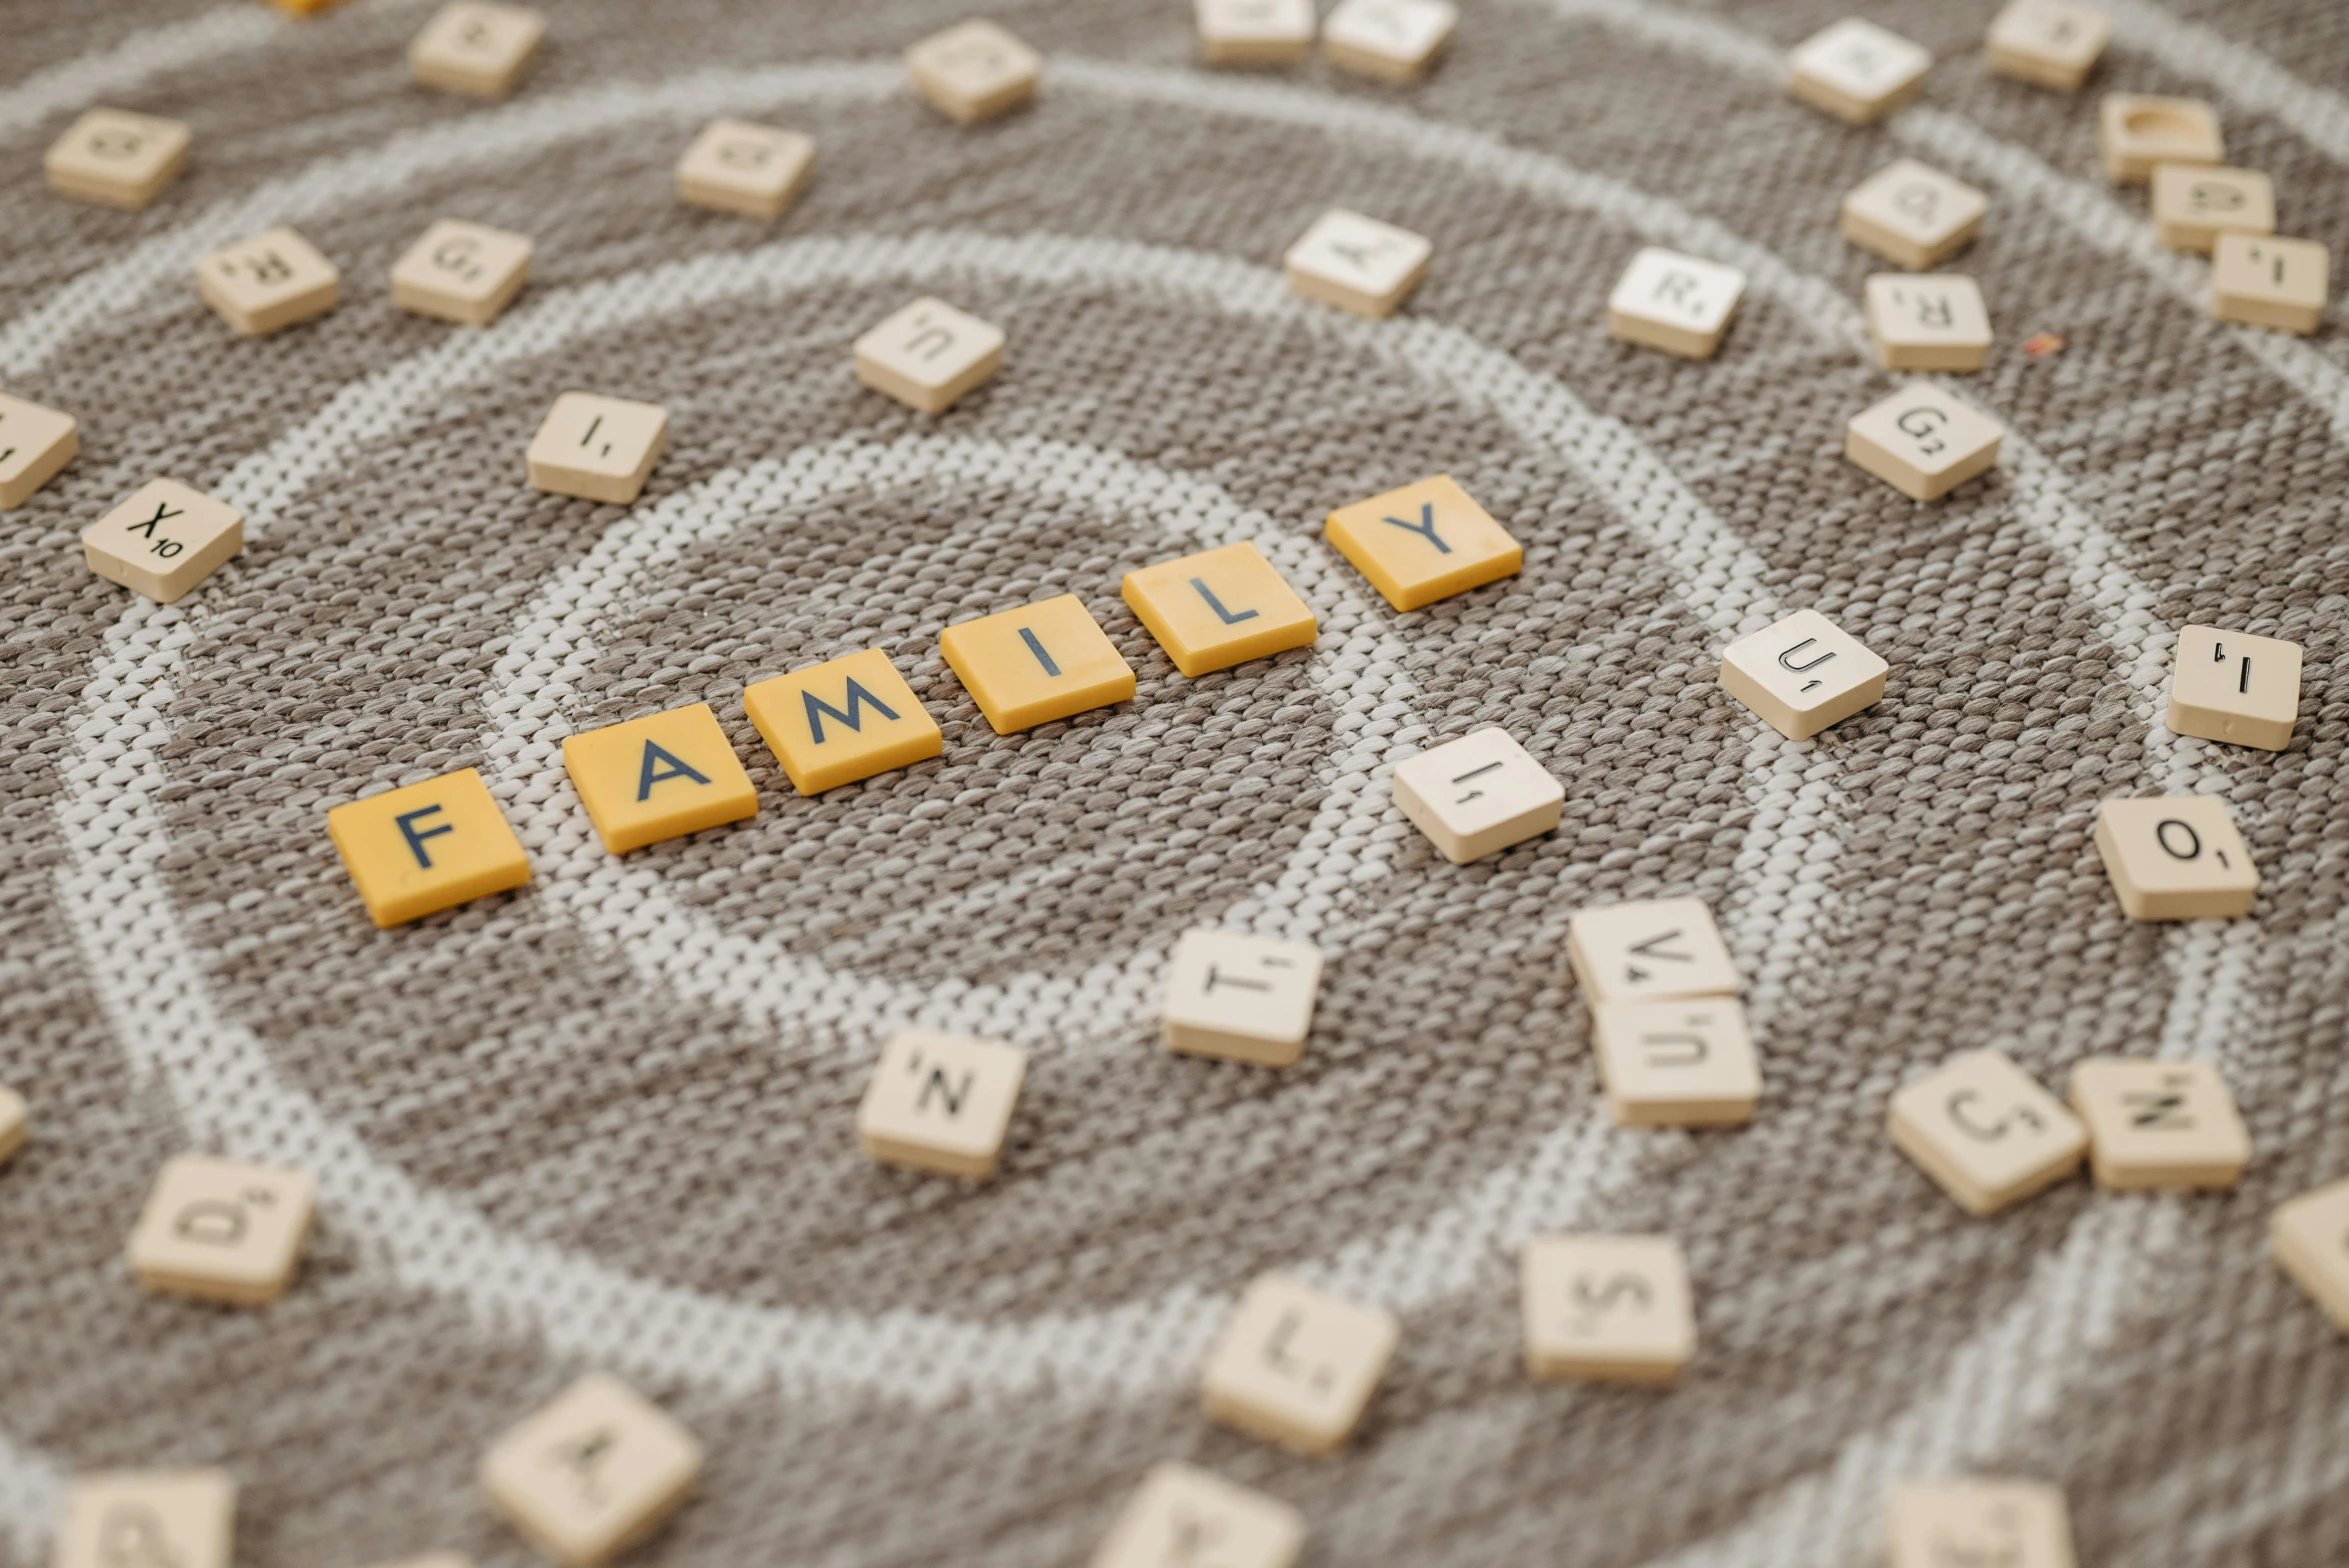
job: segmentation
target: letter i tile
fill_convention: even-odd
[[[941,653],[998,734],[1008,734],[1132,698],[1137,687],[1134,672],[1076,595],[1070,594],[945,628],[941,635]]]

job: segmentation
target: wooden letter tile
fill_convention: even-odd
[[[894,1034],[886,1043],[857,1116],[857,1133],[866,1155],[877,1162],[972,1180],[985,1180],[995,1173],[1024,1077],[1027,1054],[1015,1046],[912,1029]]]
[[[1846,455],[1849,460],[1919,502],[1935,500],[1996,465],[2004,427],[1929,383],[1912,383],[1853,418],[1847,428]]]
[[[2151,208],[2160,244],[2181,251],[2211,253],[2220,233],[2271,234],[2277,223],[2272,179],[2261,171],[2202,165],[2164,163],[2153,170]]]
[[[200,297],[243,336],[265,336],[331,312],[339,298],[339,270],[296,232],[282,226],[211,252],[199,260],[196,268]]]
[[[2177,734],[2276,751],[2287,749],[2297,719],[2303,650],[2297,643],[2189,624],[2179,634],[2166,719],[2167,728]]]
[[[2271,1251],[2282,1269],[2314,1300],[2344,1334],[2349,1334],[2349,1179],[2344,1179],[2291,1199],[2277,1209],[2271,1222]]]
[[[1904,1087],[1892,1099],[1889,1126],[1892,1141],[1971,1214],[1989,1216],[2064,1179],[2078,1168],[2087,1147],[2087,1133],[2080,1121],[2004,1055],[1991,1049],[1963,1053],[1923,1080]]]
[[[2283,330],[2306,336],[2318,330],[2329,294],[2329,250],[2319,242],[2266,235],[2223,233],[2215,240],[2212,307],[2216,319]]]
[[[22,1150],[29,1138],[30,1119],[28,1106],[22,1097],[0,1084],[0,1164],[4,1164]]]
[[[1402,812],[1452,864],[1465,864],[1553,830],[1561,819],[1564,787],[1505,730],[1489,726],[1400,762],[1393,770],[1394,797]]]
[[[1162,1020],[1165,1043],[1173,1051],[1275,1067],[1291,1066],[1300,1058],[1310,1028],[1322,966],[1320,950],[1308,943],[1194,928],[1181,936],[1170,961]]]
[[[469,768],[338,806],[327,812],[330,836],[377,927],[389,927],[529,882],[530,867],[523,849],[478,772]]]
[[[1591,1005],[1735,995],[1740,988],[1737,972],[1709,908],[1698,898],[1678,898],[1597,906],[1579,911],[1569,920],[1568,953],[1570,967]]]
[[[485,1455],[479,1467],[480,1480],[496,1510],[531,1542],[569,1568],[596,1568],[654,1533],[685,1501],[702,1470],[703,1447],[690,1431],[610,1374],[590,1373],[505,1434]]]
[[[986,19],[971,19],[923,39],[907,49],[905,57],[916,92],[935,109],[961,123],[974,123],[1000,116],[1032,100],[1042,74],[1042,57],[1009,31]]]
[[[1888,370],[1976,371],[1985,365],[1994,338],[1982,291],[1971,277],[1952,274],[1915,276],[1880,274],[1869,277],[1865,286],[1866,318],[1879,365]]]
[[[1398,612],[1412,610],[1518,573],[1522,565],[1523,547],[1447,475],[1439,475],[1334,511],[1325,520],[1325,536]]]
[[[1719,679],[1724,690],[1789,739],[1802,740],[1880,701],[1887,686],[1888,664],[1871,650],[1815,610],[1804,609],[1734,643],[1725,649]]]
[[[1651,246],[1638,252],[1609,298],[1608,329],[1611,337],[1693,359],[1708,359],[1719,349],[1747,282],[1739,270]]]
[[[641,494],[650,473],[667,446],[667,414],[659,405],[578,392],[560,394],[525,454],[530,485],[541,491],[613,504],[629,505]]]
[[[400,308],[447,321],[486,327],[521,291],[529,272],[533,247],[528,237],[461,220],[445,219],[434,223],[395,265],[391,274],[392,301]]]
[[[1871,124],[1915,95],[1932,63],[1931,54],[1920,45],[1856,16],[1833,23],[1795,48],[1789,58],[1792,90],[1797,98],[1852,124]]]
[[[1167,1462],[1154,1467],[1090,1562],[1096,1568],[1293,1568],[1307,1533],[1303,1516],[1289,1505],[1182,1463]]]
[[[1891,1568],[2077,1568],[2064,1494],[2055,1486],[2027,1481],[1982,1478],[1947,1481],[1903,1482],[1895,1490],[1890,1511]]]
[[[1067,594],[943,629],[941,654],[998,734],[1007,734],[1133,698],[1136,688],[1134,672],[1076,595]]]
[[[1988,198],[1979,190],[1917,161],[1902,159],[1871,175],[1845,197],[1840,213],[1840,230],[1846,239],[1911,271],[1924,271],[1947,259],[1976,238],[1988,208]]]
[[[413,40],[409,53],[412,75],[421,85],[490,100],[507,98],[530,63],[545,36],[546,24],[542,14],[523,7],[477,0],[457,0],[443,8]]]
[[[2226,1084],[2215,1066],[2201,1061],[2127,1060],[2100,1056],[2077,1063],[2072,1071],[2067,1098],[2089,1129],[2091,1172],[2098,1185],[2116,1190],[2232,1187],[2238,1182],[2252,1155],[2251,1140]]]
[[[2133,921],[2235,917],[2250,912],[2261,880],[2224,800],[2212,795],[2107,800],[2100,806],[2093,839],[2124,911]]]
[[[1342,0],[1326,17],[1322,29],[1323,54],[1333,66],[1353,74],[1392,84],[1408,84],[1424,75],[1447,45],[1457,25],[1458,12],[1450,0]]]
[[[1693,1298],[1681,1246],[1670,1236],[1538,1236],[1525,1243],[1521,1257],[1526,1366],[1530,1376],[1540,1380],[1600,1381],[1646,1385],[1670,1385],[1696,1353],[1696,1331]]]
[[[675,171],[678,198],[686,204],[770,221],[780,217],[797,197],[813,168],[814,140],[801,133],[733,119],[719,119],[706,126],[689,147]]]
[[[1251,1283],[1206,1363],[1202,1384],[1204,1412],[1212,1420],[1307,1456],[1333,1452],[1356,1430],[1400,1339],[1399,1324],[1390,1314],[1342,1300],[1282,1274],[1267,1274]]]
[[[2075,91],[2082,86],[2110,42],[2113,25],[2103,12],[2070,0],[2012,0],[1991,23],[1986,40],[1988,61],[1992,71],[2016,80],[2059,91]]]
[[[2156,166],[2164,163],[2216,165],[2224,161],[2224,144],[2216,112],[2208,102],[2192,99],[2114,93],[2106,95],[2100,103],[2099,124],[2101,152],[2108,179],[2121,184],[2148,182]]]
[[[1123,577],[1121,595],[1128,607],[1159,643],[1182,674],[1191,678],[1291,649],[1313,645],[1317,635],[1317,618],[1252,542],[1242,541],[1131,571]]]
[[[1314,0],[1196,0],[1196,22],[1203,58],[1210,64],[1244,66],[1292,64],[1309,56],[1318,29]]]
[[[45,153],[44,168],[50,188],[70,197],[134,210],[146,208],[185,168],[191,143],[190,130],[180,122],[101,107],[84,113]]]
[[[812,795],[942,754],[942,731],[882,649],[867,649],[792,673],[752,683],[743,691],[746,712],[800,794]]]
[[[82,535],[86,564],[94,574],[168,604],[183,596],[243,549],[242,514],[236,509],[172,480],[153,480],[91,526]]]
[[[1432,242],[1419,234],[1342,209],[1331,209],[1319,218],[1284,254],[1284,276],[1293,293],[1373,319],[1391,315],[1423,279],[1432,253]]]
[[[202,1156],[178,1156],[165,1163],[129,1239],[127,1257],[134,1275],[144,1290],[230,1305],[261,1306],[278,1299],[292,1282],[314,1210],[316,1184],[307,1172]]]
[[[755,815],[757,793],[710,706],[699,702],[565,738],[562,748],[565,770],[607,851],[617,854]]]
[[[853,349],[856,374],[865,385],[921,412],[939,414],[995,375],[1002,362],[1006,339],[1001,329],[932,298],[919,298],[858,338]]]
[[[0,393],[0,510],[16,509],[78,454],[78,427],[72,415]]]
[[[231,1568],[237,1486],[228,1471],[214,1469],[95,1472],[75,1477],[67,1487],[62,1521],[51,1560],[52,1568]]]
[[[1626,1126],[1703,1126],[1740,1124],[1751,1120],[1761,1092],[1760,1068],[1741,1004],[1732,997],[1716,997],[1657,1002],[1601,1003],[1593,1008],[1593,1039],[1601,1077],[1615,1121]]]

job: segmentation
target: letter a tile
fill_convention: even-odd
[[[523,849],[476,769],[467,769],[337,806],[327,813],[329,834],[375,925],[388,928],[493,893],[520,887],[530,880],[530,867]]]
[[[150,1291],[229,1305],[262,1306],[279,1298],[292,1281],[314,1209],[315,1182],[307,1172],[201,1156],[179,1156],[165,1164],[129,1240],[127,1258],[139,1285]]]
[[[1518,573],[1524,556],[1521,545],[1449,476],[1439,475],[1329,513],[1324,530],[1332,545],[1373,584],[1397,611],[1409,611]]]
[[[1024,1077],[1027,1054],[1011,1045],[916,1030],[897,1033],[887,1042],[857,1116],[858,1137],[867,1155],[877,1162],[972,1180],[984,1180],[994,1175]]]
[[[1094,1568],[1293,1568],[1306,1537],[1305,1521],[1296,1508],[1188,1465],[1166,1461],[1153,1469],[1091,1561]]]
[[[237,1487],[229,1471],[216,1469],[96,1472],[75,1477],[67,1486],[62,1521],[51,1560],[52,1568],[231,1568]]]
[[[609,1373],[590,1373],[510,1431],[482,1458],[479,1477],[496,1510],[535,1544],[569,1568],[596,1568],[654,1533],[685,1502],[703,1466],[703,1446],[685,1427]]]
[[[792,673],[752,683],[744,691],[745,710],[800,794],[811,795],[940,755],[943,748],[942,732],[883,650],[868,649]]]
[[[1069,594],[946,628],[941,635],[941,653],[998,734],[1008,734],[1134,697],[1135,674],[1077,596]]]
[[[1122,582],[1122,598],[1186,677],[1192,678],[1286,650],[1311,645],[1317,636],[1317,619],[1253,543],[1243,541],[1128,572]]]
[[[565,768],[606,849],[616,854],[755,815],[757,792],[708,704],[693,704],[571,736],[562,743]]]

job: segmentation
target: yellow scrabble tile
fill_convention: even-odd
[[[685,204],[767,220],[779,218],[794,201],[812,172],[814,140],[801,133],[734,119],[719,119],[706,126],[691,144],[676,169],[677,197]]]
[[[616,854],[753,816],[757,808],[756,790],[710,706],[699,702],[567,737],[562,747],[565,769],[606,850]]]
[[[975,123],[1002,115],[1033,100],[1042,74],[1043,57],[1006,29],[987,19],[971,19],[921,40],[907,49],[904,57],[916,92],[934,108],[960,123]]]
[[[241,335],[252,337],[267,335],[324,315],[334,308],[339,298],[339,270],[292,228],[278,227],[211,252],[198,261],[196,268],[200,297]]]
[[[941,635],[941,654],[998,734],[1007,734],[1133,698],[1137,686],[1134,673],[1076,595],[1065,595],[945,628]]]
[[[230,1305],[260,1306],[278,1299],[291,1284],[315,1209],[315,1182],[308,1172],[202,1156],[179,1156],[165,1163],[130,1237],[126,1257],[137,1281],[147,1291]]]
[[[2274,751],[2288,748],[2297,719],[2303,651],[2298,643],[2189,624],[2179,634],[2166,719],[2167,728],[2177,734]]]
[[[1963,1053],[1924,1079],[1902,1088],[1892,1099],[1889,1123],[1890,1139],[1969,1213],[1989,1216],[2068,1177],[2077,1170],[2086,1151],[2087,1133],[2080,1121],[2004,1055],[1991,1049]]]
[[[296,16],[309,16],[341,2],[339,0],[270,0],[280,8]]]
[[[2112,39],[2112,24],[2104,12],[2071,0],[2012,0],[1992,22],[1986,36],[1987,61],[1994,72],[2016,80],[2059,91],[2075,91],[2083,85]]]
[[[1738,974],[1709,908],[1698,898],[1677,898],[1596,906],[1579,911],[1568,920],[1568,966],[1591,1004],[1735,995],[1740,988]]]
[[[689,1430],[613,1376],[599,1372],[586,1375],[502,1436],[480,1461],[479,1478],[497,1512],[539,1548],[570,1568],[596,1568],[656,1532],[686,1501],[704,1464],[702,1446]]]
[[[1916,501],[1934,501],[1996,465],[2004,433],[2003,426],[1931,384],[1916,381],[1852,418],[1847,427],[1846,458]]]
[[[1289,1505],[1182,1463],[1164,1462],[1153,1468],[1091,1560],[1091,1568],[1242,1568],[1293,1568],[1307,1535],[1303,1515]]]
[[[1319,949],[1308,943],[1237,933],[1196,929],[1183,933],[1171,956],[1162,1015],[1163,1038],[1171,1051],[1277,1067],[1293,1066],[1300,1058],[1311,1024],[1323,962]]]
[[[857,338],[853,348],[854,366],[861,383],[921,412],[939,414],[995,375],[1003,360],[1006,338],[1001,329],[932,297],[919,298]]]
[[[1399,1338],[1399,1324],[1389,1313],[1351,1303],[1281,1274],[1267,1274],[1252,1282],[1206,1361],[1202,1381],[1203,1409],[1211,1420],[1308,1456],[1336,1451],[1357,1428],[1387,1368]]]
[[[1654,246],[1639,250],[1609,298],[1607,328],[1611,337],[1693,359],[1708,359],[1719,349],[1747,282],[1742,271]]]
[[[1399,612],[1412,610],[1518,573],[1523,561],[1523,547],[1447,475],[1438,475],[1329,513],[1324,532],[1332,544]]]
[[[1562,818],[1563,786],[1506,731],[1490,726],[1403,760],[1393,768],[1392,786],[1397,806],[1450,863],[1462,865],[1553,830]]]
[[[2065,1497],[2055,1486],[2029,1481],[1973,1478],[1960,1480],[1900,1483],[1895,1489],[1889,1512],[1890,1568],[2041,1568],[2077,1568]]]
[[[1971,277],[1953,274],[1912,275],[1876,274],[1865,285],[1865,316],[1879,366],[1889,370],[1968,372],[1983,368],[1993,343],[1993,331],[1980,288]]]
[[[2192,99],[2113,93],[2102,98],[2099,113],[2100,147],[2105,170],[2112,183],[2147,183],[2157,165],[2166,163],[2215,165],[2224,161],[2224,142],[2215,110],[2208,102]]]
[[[237,1487],[234,1478],[224,1469],[95,1472],[74,1477],[67,1486],[61,1525],[50,1561],[52,1568],[231,1568]]]
[[[16,509],[78,454],[78,425],[71,415],[0,393],[0,510]]]
[[[2271,234],[2276,226],[2276,211],[2272,179],[2261,171],[2204,165],[2164,163],[2156,166],[2152,175],[2151,208],[2159,244],[2182,251],[2210,253],[2221,233]]]
[[[1917,161],[1902,158],[1871,176],[1846,195],[1840,209],[1839,226],[1844,238],[1909,270],[1924,271],[1939,264],[1974,240],[1989,208],[1985,193]]]
[[[2275,1210],[2271,1225],[2271,1250],[2279,1266],[2314,1300],[2344,1334],[2349,1334],[2349,1179],[2343,1179],[2291,1199]]]
[[[2099,1185],[2114,1190],[2234,1187],[2252,1156],[2250,1137],[2219,1069],[2207,1062],[2138,1060],[2097,1057],[2073,1066],[2067,1099],[2089,1129],[2091,1174]]]
[[[1534,1236],[1521,1253],[1525,1361],[1529,1375],[1538,1380],[1600,1381],[1646,1385],[1671,1385],[1696,1352],[1696,1325],[1692,1292],[1680,1243],[1670,1236],[1578,1236]]]
[[[1411,83],[1426,74],[1451,39],[1459,14],[1449,0],[1342,0],[1322,23],[1322,47],[1325,58],[1339,69],[1374,80],[1396,84]]]
[[[2212,308],[2215,319],[2284,330],[2305,336],[2318,330],[2329,295],[2329,250],[2319,242],[2275,236],[2222,233],[2214,246]]]
[[[520,887],[531,878],[524,850],[477,771],[469,768],[338,806],[328,812],[329,833],[376,926],[390,927],[493,893]]]
[[[886,1043],[856,1117],[859,1142],[868,1157],[881,1163],[977,1181],[995,1174],[1024,1078],[1027,1054],[1015,1046],[912,1029],[894,1034]]]
[[[1424,278],[1432,252],[1432,242],[1417,234],[1340,208],[1324,213],[1283,255],[1285,282],[1295,294],[1375,319],[1392,315]]]
[[[744,689],[745,710],[799,793],[812,795],[942,754],[942,732],[882,649],[868,649],[792,673],[753,683]]]
[[[396,307],[456,323],[487,326],[508,306],[527,281],[533,252],[532,240],[525,236],[461,220],[443,219],[433,224],[391,269],[391,291]]]
[[[539,49],[546,32],[546,21],[540,12],[519,6],[478,0],[456,0],[439,11],[411,43],[409,54],[412,77],[421,85],[490,100],[502,99],[510,94]]]
[[[1617,1123],[1629,1126],[1709,1126],[1750,1122],[1762,1090],[1759,1064],[1742,1005],[1734,997],[1698,997],[1672,1001],[1599,1003],[1592,1008],[1594,1052],[1612,1115]]]
[[[85,530],[82,536],[86,566],[97,575],[164,603],[176,601],[242,550],[242,516],[238,510],[173,480],[153,480]]]
[[[1195,18],[1203,58],[1212,65],[1268,65],[1297,63],[1310,54],[1318,29],[1314,0],[1196,0]]]
[[[191,143],[190,129],[180,122],[101,107],[86,112],[45,152],[44,169],[50,188],[70,197],[134,210],[146,208],[185,168]]]
[[[377,1568],[475,1568],[472,1560],[461,1553],[453,1552],[433,1552],[421,1556],[378,1565]]]
[[[1724,651],[1719,680],[1725,691],[1789,739],[1803,740],[1880,701],[1887,686],[1888,664],[1878,655],[1815,610],[1804,609],[1734,643]]]
[[[4,1164],[22,1150],[29,1138],[30,1119],[28,1107],[22,1097],[4,1086],[0,1086],[0,1164]]]
[[[1796,47],[1789,56],[1794,96],[1851,124],[1870,124],[1916,95],[1932,63],[1931,54],[1920,45],[1856,16],[1835,22]]]
[[[541,491],[619,505],[634,503],[667,446],[667,414],[660,405],[579,392],[561,393],[525,453],[530,485]]]
[[[2106,800],[2100,807],[2094,833],[2095,844],[2125,913],[2134,921],[2237,917],[2250,912],[2261,880],[2224,800],[2211,795]]]
[[[1120,587],[1123,600],[1186,677],[1195,677],[1279,652],[1314,644],[1318,619],[1253,543],[1243,541],[1127,572]]]

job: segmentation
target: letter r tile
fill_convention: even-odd
[[[606,849],[616,854],[755,815],[757,792],[708,704],[693,704],[571,736],[562,744],[565,768]]]
[[[1523,547],[1447,475],[1439,475],[1329,513],[1324,531],[1333,546],[1371,582],[1397,611],[1409,611],[1517,573],[1522,565]]]
[[[478,772],[469,768],[338,806],[327,812],[329,834],[375,925],[389,928],[488,894],[520,887],[530,880],[530,866],[522,847]]]
[[[743,692],[746,712],[800,794],[811,795],[940,755],[944,745],[941,730],[882,649],[868,649],[791,673],[752,683]]]
[[[945,628],[941,635],[941,653],[998,734],[1008,734],[1132,698],[1137,687],[1134,672],[1076,595],[1065,595]]]
[[[1244,541],[1149,566],[1124,575],[1121,597],[1186,677],[1194,678],[1253,659],[1312,644],[1318,634],[1316,617],[1254,544]]]

